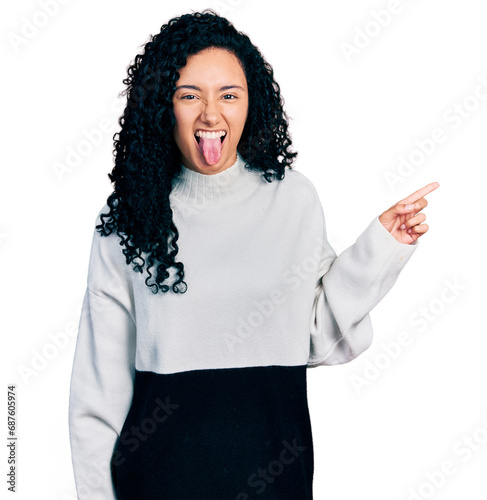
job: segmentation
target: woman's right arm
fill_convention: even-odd
[[[69,406],[69,426],[73,468],[79,500],[112,500],[116,499],[110,471],[110,459],[132,401],[135,361],[136,330],[133,303],[133,294],[126,272],[133,272],[125,262],[118,236],[114,232],[106,238],[94,230],[89,266],[87,286],[83,302],[71,379]],[[97,223],[101,222],[98,215]]]

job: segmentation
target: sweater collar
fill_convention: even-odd
[[[171,194],[190,203],[204,204],[206,206],[219,205],[240,199],[247,193],[257,186],[260,181],[260,175],[247,164],[241,155],[237,151],[237,158],[234,164],[221,172],[214,174],[205,174],[190,169],[182,164],[180,164],[181,170],[173,179],[172,184],[172,190]]]

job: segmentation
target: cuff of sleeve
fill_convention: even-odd
[[[370,254],[378,264],[387,262],[389,271],[395,271],[399,272],[408,261],[419,245],[419,239],[410,244],[399,242],[382,224],[377,216],[371,222],[364,232],[359,237],[366,246],[372,250]]]

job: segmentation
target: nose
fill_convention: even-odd
[[[220,121],[220,113],[217,104],[214,100],[209,100],[204,102],[202,111],[201,116],[201,120],[206,123],[212,126],[216,124]]]

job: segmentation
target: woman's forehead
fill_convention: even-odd
[[[200,52],[189,57],[185,66],[179,69],[179,79],[177,83],[177,89],[183,87],[189,87],[195,90],[215,89],[220,90],[229,90],[230,88],[246,90],[247,86],[247,81],[241,64],[238,58],[231,52],[221,49],[212,49]]]
[[[227,50],[218,48],[210,48],[189,56],[185,66],[181,67],[178,71],[181,80],[186,77],[203,81],[210,79],[223,79],[231,77],[236,81],[239,80],[241,84],[245,79],[245,74],[240,61],[235,54]]]

